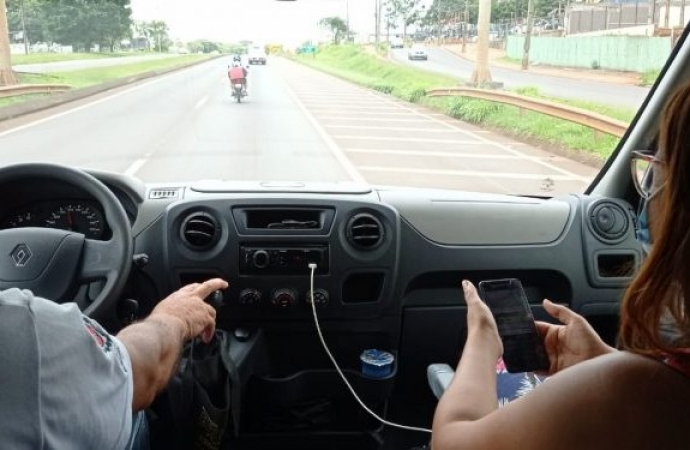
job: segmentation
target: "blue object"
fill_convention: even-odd
[[[384,378],[389,376],[392,372],[395,358],[391,353],[375,349],[368,349],[361,352],[360,359],[362,362],[362,374],[372,378]]]

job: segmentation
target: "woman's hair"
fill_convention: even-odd
[[[662,113],[659,140],[662,161],[653,164],[660,164],[664,175],[663,187],[657,186],[660,190],[654,199],[654,208],[649,217],[650,228],[653,245],[639,272],[626,291],[622,304],[619,342],[623,348],[640,354],[655,355],[663,353],[673,353],[675,348],[690,345],[690,319],[685,312],[690,310],[690,84],[686,84],[671,96]],[[667,321],[669,314],[677,326],[681,336],[675,342],[666,342],[660,334],[662,319]]]

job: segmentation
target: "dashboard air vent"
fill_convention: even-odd
[[[179,194],[179,189],[152,189],[149,194],[149,199],[174,199],[178,198]]]
[[[591,209],[590,216],[590,223],[593,231],[597,238],[605,242],[614,242],[620,240],[628,233],[630,226],[630,222],[626,213],[623,207],[613,202],[601,202]]]
[[[195,212],[186,217],[182,223],[181,230],[182,240],[192,248],[196,250],[204,250],[210,248],[218,239],[220,230],[217,222],[214,217],[207,213],[201,212]]]
[[[373,250],[383,242],[384,230],[382,223],[373,215],[366,213],[361,213],[352,217],[349,221],[346,228],[346,233],[347,239],[355,248],[365,250]]]

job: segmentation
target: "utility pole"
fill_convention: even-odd
[[[375,12],[374,10],[375,24],[375,31],[374,29],[375,37],[375,44],[378,46],[380,39],[380,0],[375,0],[374,2]]]
[[[472,84],[480,86],[491,83],[492,79],[488,64],[489,35],[489,31],[491,16],[491,0],[479,0],[478,25],[477,59],[475,68],[473,72],[471,80]]]
[[[464,17],[463,34],[462,39],[462,43],[461,52],[464,53],[466,52],[466,44],[469,37],[469,0],[465,0]]]
[[[25,20],[25,15],[24,0],[21,0],[20,9],[21,7],[21,17],[22,33],[25,52],[25,54],[29,55],[29,45],[26,27]]]
[[[11,56],[9,42],[9,33],[6,13],[7,9],[5,0],[0,0],[0,86],[5,85],[13,85],[17,83],[16,78],[12,69]]]
[[[523,51],[522,66],[521,65],[522,70],[529,70],[529,56],[531,40],[532,27],[533,23],[534,5],[534,0],[528,0],[527,20]]]

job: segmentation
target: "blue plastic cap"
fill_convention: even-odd
[[[372,378],[384,378],[389,376],[392,372],[395,357],[391,353],[376,349],[368,349],[361,352],[360,359],[362,362],[362,374]]]

